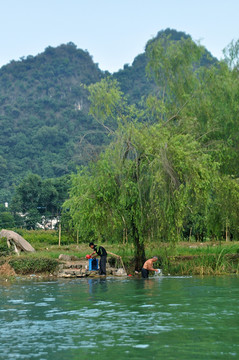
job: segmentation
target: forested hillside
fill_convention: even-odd
[[[54,48],[48,47],[45,52],[35,57],[30,56],[19,61],[14,61],[0,69],[0,178],[1,192],[0,197],[2,201],[8,201],[11,193],[13,184],[18,184],[28,172],[38,174],[44,178],[61,176],[74,170],[76,165],[85,163],[96,153],[104,141],[101,128],[92,122],[92,118],[88,116],[88,108],[87,91],[82,87],[98,81],[105,75],[92,60],[91,56],[87,52],[77,49],[73,43]]]
[[[175,30],[169,29],[159,31],[156,37],[148,41],[145,47],[145,52],[136,56],[131,66],[126,64],[123,69],[113,74],[114,79],[115,79],[119,82],[121,89],[127,96],[130,103],[138,103],[143,96],[147,96],[155,92],[158,88],[155,83],[149,75],[146,70],[148,60],[146,52],[148,47],[159,39],[164,36],[168,36],[171,41],[178,41],[181,39],[191,39],[190,35]],[[200,61],[200,66],[208,66],[217,62],[217,59],[212,56],[208,50],[206,50],[202,57]]]
[[[0,199],[2,203],[11,199],[14,189],[14,185],[18,185],[28,173],[39,174],[43,179],[60,177],[75,170],[77,165],[87,164],[89,160],[97,157],[103,145],[108,143],[109,139],[102,126],[95,121],[88,114],[89,104],[87,91],[84,86],[97,82],[106,77],[110,76],[118,81],[121,89],[127,97],[130,103],[135,103],[139,106],[141,97],[154,93],[157,89],[155,82],[147,76],[145,71],[148,61],[145,53],[137,55],[131,66],[125,64],[124,69],[112,75],[99,69],[92,59],[88,52],[77,48],[72,42],[55,48],[47,47],[43,53],[36,56],[29,56],[18,61],[13,61],[0,69]],[[148,42],[148,46],[163,35],[170,35],[172,40],[178,40],[191,37],[183,33],[168,29],[158,33],[157,37]],[[207,51],[202,59],[201,65],[206,66],[215,61]]]

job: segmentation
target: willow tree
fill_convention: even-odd
[[[189,214],[195,214],[199,208],[205,213],[213,175],[215,170],[209,156],[200,151],[200,145],[188,135],[177,134],[171,135],[168,129],[159,124],[153,125],[149,128],[141,124],[131,124],[115,131],[115,139],[100,157],[96,163],[91,163],[88,168],[84,168],[72,177],[72,187],[70,193],[70,198],[65,205],[69,209],[74,223],[78,226],[80,235],[83,240],[89,239],[101,241],[105,240],[117,242],[128,241],[134,243],[136,269],[139,270],[145,258],[145,244],[154,241],[159,242],[171,241],[175,242],[182,239],[183,228]]]
[[[200,83],[198,75],[200,71],[200,61],[205,51],[203,47],[197,44],[190,38],[173,41],[169,36],[165,35],[156,40],[149,41],[146,47],[146,54],[148,58],[148,63],[146,69],[148,76],[152,78],[158,87],[158,91],[154,94],[150,95],[147,100],[147,106],[152,112],[154,118],[161,122],[167,123],[174,120],[178,121],[184,109],[194,98],[196,93],[200,88]]]
[[[200,75],[198,71],[200,58],[203,49],[195,44],[189,39],[171,43],[165,39],[148,45],[149,65],[158,85],[159,93],[146,99],[144,110],[128,105],[117,83],[109,78],[88,87],[91,101],[90,113],[111,136],[111,143],[100,156],[99,160],[80,170],[77,174],[72,176],[72,186],[69,199],[65,206],[69,208],[72,221],[79,229],[79,233],[83,240],[92,240],[132,241],[135,247],[135,259],[136,269],[139,270],[145,258],[145,243],[151,241],[177,241],[182,239],[184,229],[189,226],[199,233],[201,226],[200,218],[204,218],[206,228],[210,218],[208,214],[212,201],[212,196],[218,176],[218,163],[212,161],[212,155],[206,151],[200,140],[198,121],[194,113],[190,114],[188,109],[194,109],[196,96],[203,92]]]
[[[210,161],[219,172],[212,171],[214,177],[211,182],[211,189],[208,190],[209,194],[206,211],[203,210],[204,206],[194,207],[195,212],[189,211],[188,216],[190,230],[192,226],[200,238],[207,234],[221,239],[223,232],[228,239],[229,228],[237,237],[237,228],[233,209],[237,207],[239,199],[238,189],[239,167],[239,134],[238,130],[239,122],[238,110],[239,98],[239,40],[231,42],[224,50],[225,60],[209,66],[200,67],[200,58],[204,50],[201,46],[197,46],[189,39],[172,42],[165,37],[149,43],[147,49],[149,59],[148,72],[155,78],[159,90],[157,95],[150,96],[148,100],[148,108],[163,126],[171,127],[170,131],[189,135],[199,143],[199,148],[202,153],[210,155]]]

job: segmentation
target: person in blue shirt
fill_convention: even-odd
[[[93,257],[93,258],[99,256],[100,256],[99,269],[99,275],[106,275],[106,267],[107,257],[107,253],[104,247],[95,245],[92,241],[91,243],[90,241],[89,246],[92,250],[95,250],[89,255]]]

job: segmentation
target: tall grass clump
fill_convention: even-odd
[[[229,273],[238,273],[239,270],[238,261],[233,261],[230,257],[226,256],[223,250],[218,254],[214,254],[204,255],[206,254],[196,256],[174,257],[170,258],[168,262],[168,271],[173,275],[221,275]]]

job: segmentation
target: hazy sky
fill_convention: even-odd
[[[239,39],[239,0],[0,0],[0,67],[8,63],[12,60],[19,60],[22,56],[36,55],[44,51],[46,47],[51,46],[55,47],[61,44],[71,42],[75,43],[79,49],[87,50],[93,58],[94,62],[98,63],[101,70],[116,71],[126,64],[131,64],[135,57],[143,52],[147,41],[157,35],[158,31],[169,28],[184,32],[192,36],[193,40],[198,40],[215,56],[220,60],[223,56],[222,51],[231,41]]]

